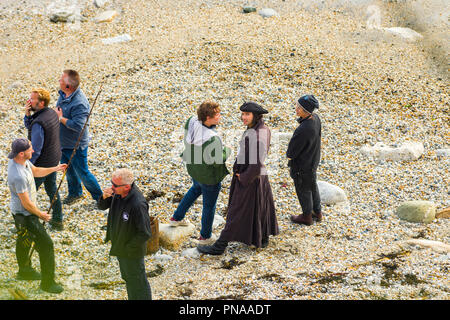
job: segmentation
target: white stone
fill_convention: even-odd
[[[69,5],[63,3],[53,2],[45,9],[51,21],[55,23],[60,22],[69,23],[73,23],[79,21],[84,21],[87,19],[81,15],[81,7],[76,4]]]
[[[94,4],[97,8],[101,8],[102,7],[108,2],[110,1],[108,0],[94,0]]]
[[[324,181],[317,181],[320,196],[321,200],[321,203],[329,205],[347,201],[347,197],[344,190],[337,186],[336,186]]]
[[[196,249],[198,248],[192,248],[184,250],[181,254],[182,257],[193,258],[199,258],[200,256],[200,252]]]
[[[175,251],[178,250],[181,245],[192,235],[195,230],[195,226],[191,223],[189,223],[188,226],[180,226],[174,227],[169,224],[159,224],[159,238],[160,246],[169,250]]]
[[[413,41],[423,38],[423,36],[419,33],[409,28],[399,27],[393,27],[389,28],[384,28],[384,30],[392,34],[400,36],[408,40]]]
[[[450,149],[446,148],[448,149],[438,149],[435,151],[437,156],[440,157],[449,157],[450,155]]]
[[[94,19],[94,21],[97,23],[110,22],[118,15],[118,12],[114,10],[109,10],[97,15]]]
[[[173,259],[173,257],[167,254],[156,253],[152,258],[156,261],[165,262],[169,261]]]
[[[275,132],[273,135],[272,141],[289,141],[291,139],[293,134],[292,133],[282,132]]]
[[[411,240],[406,240],[405,243],[409,245],[416,245],[424,247],[429,248],[437,252],[444,253],[449,253],[450,251],[450,245],[447,244],[439,241],[428,240],[424,239],[409,239]]]
[[[213,228],[214,229],[221,225],[225,223],[225,219],[220,215],[216,214],[214,217]]]
[[[123,35],[115,36],[117,37],[105,38],[101,39],[102,43],[107,45],[110,44],[125,42],[131,41],[132,39],[130,35],[126,34],[121,34]]]
[[[424,147],[422,143],[418,142],[406,142],[399,147],[392,147],[388,146],[383,143],[379,142],[372,146],[363,146],[360,150],[363,155],[381,160],[403,161],[407,161],[416,160],[424,153]]]
[[[20,88],[24,86],[22,82],[20,81],[16,81],[12,83],[9,87],[9,89],[15,89]]]
[[[431,222],[435,219],[436,211],[436,207],[433,202],[427,201],[418,200],[416,201],[408,201],[404,202],[397,208],[396,213],[399,218],[411,222],[422,222],[427,223]]]
[[[264,18],[268,18],[273,16],[277,16],[279,14],[274,10],[275,9],[265,8],[261,10],[257,13],[260,15]]]

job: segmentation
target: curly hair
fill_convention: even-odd
[[[218,113],[220,112],[220,108],[218,104],[214,102],[210,101],[206,101],[201,104],[197,110],[197,115],[199,120],[203,122],[207,120],[208,117],[213,117]]]

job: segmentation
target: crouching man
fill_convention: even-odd
[[[119,262],[121,275],[126,284],[127,292],[129,300],[151,300],[151,288],[146,276],[144,258],[146,253],[147,243],[151,235],[150,220],[148,211],[149,207],[145,198],[134,182],[133,172],[125,168],[116,170],[112,175],[111,187],[103,190],[103,194],[98,201],[98,208],[102,210],[109,209],[107,221],[107,232],[105,242],[111,241],[110,256],[116,256]]]

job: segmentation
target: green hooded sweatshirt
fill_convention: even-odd
[[[228,148],[223,146],[220,138],[215,130],[215,126],[207,127],[193,115],[187,121],[185,125],[185,135],[184,140],[185,148],[181,156],[186,164],[187,170],[189,174],[192,178],[200,183],[210,185],[215,185],[222,181],[229,172],[225,164],[225,162],[232,151]]]

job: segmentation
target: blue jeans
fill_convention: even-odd
[[[57,190],[56,179],[57,174],[54,172],[44,177],[35,177],[36,190],[38,190],[40,186],[44,183],[45,190],[51,202]],[[59,192],[56,195],[55,201],[52,208],[53,209],[52,214],[52,221],[62,222],[63,218],[62,211],[62,207]]]
[[[145,270],[145,265],[144,258],[136,258],[117,257],[119,262],[121,277],[126,283],[126,287],[129,300],[152,300],[150,284],[147,279],[147,276]]]
[[[88,146],[84,149],[77,149],[77,150],[66,173],[69,195],[71,197],[77,197],[82,195],[82,188],[81,181],[86,188],[91,194],[92,198],[97,201],[102,195],[102,190],[93,174],[89,171],[88,166],[87,158]],[[61,163],[65,163],[67,164],[74,149],[62,149]]]
[[[211,237],[212,229],[212,225],[214,220],[214,216],[216,207],[216,203],[221,189],[221,183],[214,185],[210,185],[202,184],[193,179],[193,184],[192,186],[185,195],[178,206],[173,216],[174,219],[179,221],[183,219],[185,215],[188,210],[199,196],[203,194],[203,208],[202,212],[201,225],[202,225],[200,235],[206,239]]]

